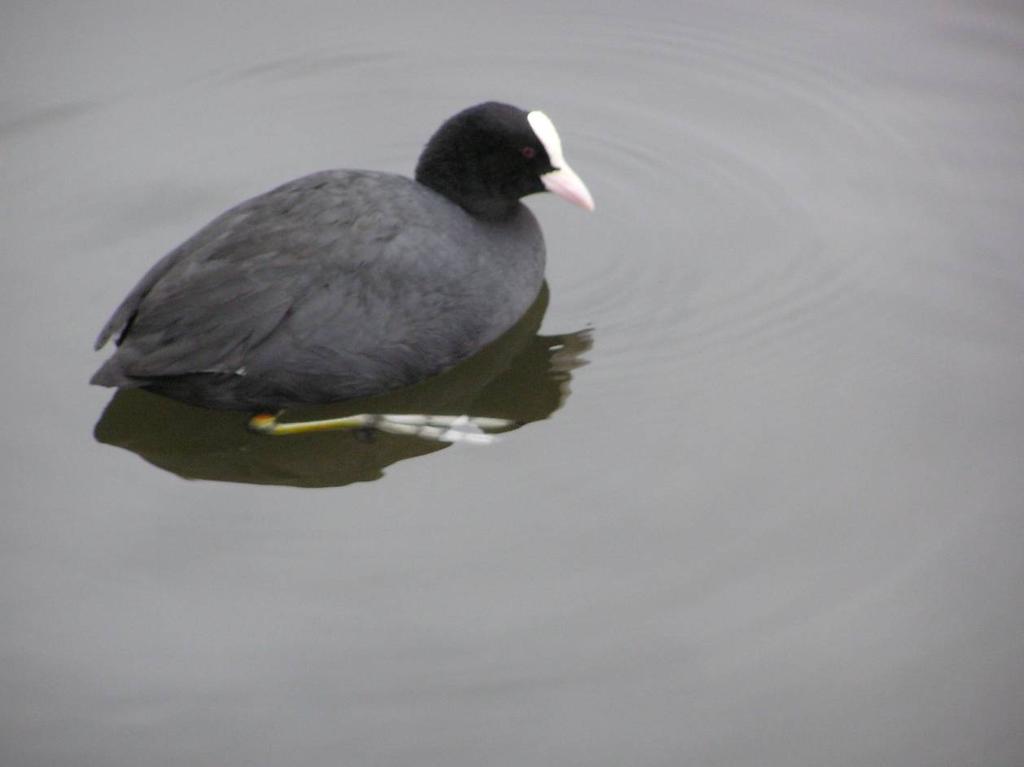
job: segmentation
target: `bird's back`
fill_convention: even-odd
[[[523,205],[505,222],[486,222],[470,216],[447,198],[403,176],[363,171],[327,171],[300,178],[227,211],[155,265],[115,312],[98,343],[119,332],[118,352],[94,375],[94,383],[119,386],[144,386],[200,405],[241,409],[333,401],[382,392],[430,376],[473,354],[513,324],[538,293],[543,279],[544,251],[541,233],[531,213]]]

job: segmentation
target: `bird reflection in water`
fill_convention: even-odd
[[[149,462],[184,478],[322,488],[378,479],[390,464],[446,448],[449,443],[374,429],[317,432],[287,437],[272,437],[254,433],[245,428],[250,414],[191,407],[143,390],[119,390],[107,406],[94,430],[96,440],[135,452]],[[590,329],[563,335],[538,335],[539,329],[550,295],[546,283],[531,308],[508,332],[477,355],[446,372],[424,382],[380,396],[330,405],[288,410],[288,421],[317,420],[363,414],[421,414],[507,420],[507,431],[548,417],[566,401],[572,370],[586,364],[582,356],[593,345]]]

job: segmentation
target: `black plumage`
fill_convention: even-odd
[[[249,410],[328,402],[380,393],[439,373],[478,351],[514,324],[536,297],[543,281],[545,253],[540,227],[518,198],[545,188],[540,176],[556,170],[523,110],[491,102],[461,112],[443,125],[424,149],[415,180],[392,174],[346,170],[323,171],[295,180],[226,211],[156,264],[119,306],[97,339],[97,349],[114,335],[119,348],[91,379],[94,384],[142,388],[206,407]]]

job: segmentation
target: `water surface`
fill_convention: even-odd
[[[680,765],[1017,765],[1024,754],[1024,613],[1021,609],[1024,424],[1024,14],[1014,2],[646,2],[624,7],[578,2],[391,4],[375,10],[330,2],[122,4],[9,2],[0,12],[0,315],[5,363],[0,662],[0,751],[8,765]],[[340,437],[291,450],[295,478],[337,463],[365,468],[354,480],[255,484],[202,459],[185,468],[105,437],[103,412],[133,406],[84,383],[101,360],[90,344],[110,311],[155,259],[232,203],[314,169],[345,166],[409,172],[424,141],[445,116],[488,97],[548,111],[599,207],[591,216],[551,198],[530,200],[548,238],[550,298],[540,335],[588,338],[566,387],[501,386],[501,404],[523,391],[552,391],[523,426],[492,447],[398,445]],[[245,466],[245,442],[225,441],[232,467]]]

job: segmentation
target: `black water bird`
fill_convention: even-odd
[[[389,173],[355,170],[326,170],[290,182],[228,210],[154,265],[116,310],[97,338],[97,350],[115,336],[118,349],[90,379],[95,385],[144,388],[191,404],[220,409],[261,411],[375,395],[417,382],[448,369],[488,345],[514,324],[536,298],[543,282],[545,251],[540,227],[519,198],[547,190],[591,211],[595,205],[585,185],[565,161],[557,131],[545,113],[490,101],[464,110],[445,121],[424,147],[413,179]]]

